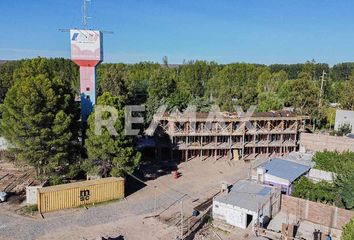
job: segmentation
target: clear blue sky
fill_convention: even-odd
[[[214,60],[220,63],[241,62],[270,63],[295,63],[313,59],[331,64],[347,61],[354,61],[354,0],[348,0],[172,0],[91,0],[89,11],[92,18],[89,27],[113,31],[114,35],[105,35],[104,42],[105,62],[123,62],[130,63],[142,61],[161,61],[163,56],[168,56],[169,63],[180,63],[184,60]],[[54,57],[69,57],[70,53],[68,33],[58,32],[59,28],[81,27],[81,12],[82,0],[0,0],[0,59],[15,59],[39,56]]]

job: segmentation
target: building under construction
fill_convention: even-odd
[[[156,152],[157,158],[161,160],[168,160],[187,161],[196,158],[204,159],[213,158],[216,160],[222,158],[232,160],[250,160],[254,159],[258,156],[277,156],[298,150],[299,144],[299,133],[304,130],[306,120],[310,118],[306,116],[300,116],[288,111],[278,111],[276,112],[264,112],[254,113],[247,117],[240,116],[236,113],[220,112],[211,116],[210,113],[203,112],[199,112],[192,114],[171,114],[165,113],[160,116],[155,116],[153,120],[158,126],[155,132]]]

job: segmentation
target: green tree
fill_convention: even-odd
[[[260,112],[265,112],[273,110],[278,110],[282,109],[284,105],[283,104],[282,100],[274,93],[271,93],[265,92],[258,95],[258,103],[257,110]]]
[[[345,82],[345,86],[340,98],[341,98],[340,102],[343,108],[346,109],[350,110],[354,110],[354,71],[353,71],[349,78],[349,80]]]
[[[154,72],[151,76],[149,80],[147,92],[148,92],[147,107],[147,121],[149,122],[152,118],[158,108],[163,105],[168,103],[167,99],[176,91],[176,81],[175,72],[173,69],[165,68],[160,68]],[[175,103],[178,101],[172,101]]]
[[[338,175],[335,182],[338,187],[340,195],[344,204],[347,209],[353,209],[354,207],[354,169],[349,169],[351,170],[346,170],[339,174]],[[354,165],[353,163],[352,166]]]
[[[0,67],[0,103],[2,103],[8,90],[13,84],[13,75],[15,70],[21,65],[21,61],[9,61],[11,62],[6,62],[1,64]]]
[[[245,109],[248,109],[251,105],[255,105],[257,102],[257,93],[256,89],[257,85],[257,80],[260,74],[264,71],[265,67],[263,66],[251,64],[239,63],[241,64],[231,64],[227,65],[221,70],[212,78],[208,82],[207,87],[207,91],[206,96],[211,96],[215,103],[220,106],[221,110],[228,111],[235,111],[234,106],[237,105],[241,106]]]
[[[311,79],[310,75],[306,73],[301,73],[299,79],[293,80],[288,82],[282,86],[282,91],[281,95],[287,104],[293,107],[298,112],[302,114],[314,115],[316,110],[318,106],[318,101],[320,89],[316,85]]]
[[[111,106],[118,110],[118,118],[114,124],[117,134],[118,135],[113,135],[105,128],[102,129],[102,135],[95,134],[95,111],[91,114],[88,120],[87,138],[85,142],[85,146],[87,150],[88,159],[84,164],[84,168],[87,172],[105,177],[110,176],[124,176],[127,172],[130,173],[134,171],[134,168],[140,163],[141,154],[133,149],[133,138],[124,134],[124,109],[120,98],[113,96],[109,93],[106,92],[97,99],[97,105]],[[110,117],[109,113],[105,112],[101,118],[106,119]]]
[[[120,101],[125,103],[129,97],[130,93],[128,91],[126,84],[126,68],[124,64],[108,64],[104,66],[106,67],[100,69],[100,74],[99,79],[100,83],[99,85],[101,89],[102,92],[108,92],[112,95],[117,97],[120,98]]]
[[[67,59],[61,58],[52,58],[48,59],[48,58],[37,57],[37,58],[30,59],[21,61],[21,65],[14,71],[14,80],[20,80],[28,77],[32,77],[36,76],[40,74],[44,75],[47,79],[53,79],[57,77],[70,86],[72,90],[79,94],[79,69],[77,65],[71,61]]]
[[[146,62],[137,63],[129,66],[127,70],[126,77],[126,84],[129,94],[128,104],[142,104],[146,103],[148,96],[147,92],[149,80],[152,74],[156,71],[162,67],[156,63]]]
[[[179,94],[184,94],[188,96],[188,100],[198,97],[203,97],[206,85],[206,84],[215,74],[218,68],[217,64],[213,62],[199,61],[190,61],[180,66],[177,70],[177,90],[181,93]]]
[[[330,76],[331,76],[332,79],[336,81],[343,81],[348,80],[351,74],[354,70],[354,63],[352,62],[345,62],[347,63],[342,63],[336,64],[332,67]]]
[[[341,173],[346,170],[350,169],[354,170],[354,152],[348,152],[350,151],[340,153],[338,152],[325,151],[321,152],[316,152],[312,160],[316,163],[315,168],[326,171],[328,171],[336,173]]]
[[[327,98],[330,103],[340,103],[341,99],[342,96],[345,91],[345,82],[341,81],[337,81],[329,80],[326,95]]]
[[[335,185],[324,181],[322,181],[318,183],[313,183],[312,181],[305,177],[301,177],[300,179],[296,181],[294,186],[294,190],[292,194],[293,196],[311,200],[312,201],[318,201],[323,203],[327,203],[331,204],[337,201],[338,195]]]
[[[38,176],[57,176],[61,177],[68,172],[70,167],[73,167],[77,159],[79,109],[77,104],[74,100],[74,94],[66,82],[57,77],[51,79],[42,74],[32,77],[24,77],[17,79],[13,87],[9,90],[3,103],[0,108],[2,116],[0,124],[0,129],[3,136],[14,145],[14,149],[18,159],[22,160],[36,168]]]
[[[341,236],[341,240],[350,240],[354,239],[354,218],[353,218],[343,227],[343,231]]]

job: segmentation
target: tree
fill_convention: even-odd
[[[21,61],[21,65],[14,72],[13,77],[15,81],[30,77],[38,76],[40,74],[44,75],[47,79],[53,79],[57,77],[70,86],[73,91],[79,94],[79,68],[76,64],[71,61],[67,59],[61,58],[54,58],[48,59],[46,58],[39,57],[35,58]]]
[[[105,128],[102,129],[102,135],[95,135],[95,111],[89,116],[88,123],[87,138],[85,142],[85,146],[87,150],[88,158],[84,165],[85,170],[90,173],[99,175],[104,177],[111,176],[124,176],[127,172],[132,173],[140,161],[141,155],[140,153],[135,151],[133,147],[133,140],[130,136],[126,136],[124,132],[124,108],[121,99],[106,92],[97,99],[97,105],[113,106],[118,112],[118,118],[114,124],[117,134],[118,135],[113,135]],[[111,116],[107,111],[102,117],[106,119]],[[96,111],[97,106],[95,108]]]
[[[204,94],[206,84],[215,74],[218,68],[217,64],[213,62],[199,61],[190,61],[180,66],[177,70],[177,89],[180,93],[188,96],[189,100],[191,100],[197,97],[202,97]]]
[[[265,112],[273,110],[278,110],[282,109],[284,105],[283,104],[282,100],[274,93],[269,93],[265,92],[258,95],[258,103],[257,110],[261,112]]]
[[[314,155],[313,160],[316,164],[315,167],[322,170],[327,171],[334,172],[336,175],[334,181],[336,188],[338,192],[343,205],[344,204],[345,208],[350,209],[354,208],[354,152],[341,152],[343,153],[323,151],[325,152],[318,152]]]
[[[77,158],[79,109],[78,105],[74,100],[74,93],[68,84],[57,77],[49,78],[42,74],[40,74],[34,77],[24,76],[20,79],[17,79],[14,85],[8,92],[3,104],[0,109],[2,116],[0,124],[0,129],[2,134],[9,142],[13,144],[18,159],[22,160],[33,166],[37,169],[37,176],[47,176],[51,177],[56,176],[60,177],[69,171],[71,164],[75,164]]]
[[[117,97],[120,98],[120,101],[125,103],[128,99],[130,94],[128,91],[126,84],[126,74],[125,76],[126,69],[124,64],[107,64],[105,67],[100,69],[100,82],[99,86],[100,86],[102,92],[108,92],[112,95]]]
[[[301,73],[299,79],[289,81],[285,84],[283,84],[281,96],[282,96],[286,103],[293,107],[298,112],[301,114],[307,114],[311,115],[315,114],[315,112],[318,106],[318,99],[320,90],[314,83],[310,78],[312,77],[306,73]]]
[[[0,103],[2,103],[8,90],[13,84],[13,76],[14,72],[21,64],[21,62],[19,61],[9,61],[11,62],[6,62],[0,65]]]
[[[343,231],[341,236],[341,240],[350,240],[354,239],[354,218],[353,218],[343,227]]]
[[[352,110],[353,112],[354,108],[354,71],[353,71],[349,78],[349,80],[345,82],[344,92],[342,90],[341,99],[340,101],[342,106],[344,109]]]
[[[241,64],[231,64],[227,65],[221,70],[212,78],[208,82],[207,87],[207,91],[206,96],[212,96],[212,98],[217,105],[220,106],[221,110],[228,111],[235,111],[235,105],[241,106],[245,109],[247,109],[252,105],[256,104],[257,98],[257,93],[256,89],[257,81],[259,74],[263,71],[265,67],[263,66],[251,64],[239,63]]]
[[[348,152],[350,151],[340,153],[338,152],[325,151],[321,152],[316,152],[312,160],[316,163],[315,168],[318,169],[331,172],[337,173],[341,173],[347,169],[351,169],[354,170],[354,152]]]
[[[149,122],[152,118],[158,108],[163,105],[167,103],[167,98],[171,97],[171,94],[176,91],[176,87],[175,72],[173,69],[165,68],[161,68],[153,72],[149,80],[147,92],[148,92],[147,107],[147,121]]]
[[[311,200],[312,201],[319,201],[323,203],[327,203],[331,204],[337,201],[338,195],[334,184],[329,183],[324,181],[322,181],[318,183],[314,183],[306,177],[302,177],[294,183],[294,190],[292,194],[293,196]]]
[[[349,169],[351,170],[346,170],[338,175],[335,182],[338,187],[340,195],[344,204],[347,209],[353,209],[354,207],[354,169]],[[353,163],[352,166],[354,165]]]
[[[332,67],[331,72],[331,78],[336,81],[344,81],[349,79],[349,77],[353,71],[354,69],[354,63],[352,62],[345,62],[347,63],[342,63],[336,64]]]

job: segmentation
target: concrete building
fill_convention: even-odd
[[[343,124],[348,123],[351,125],[352,129],[351,133],[354,133],[354,111],[346,110],[336,110],[336,114],[334,130],[335,128],[336,132]]]
[[[257,224],[266,224],[280,209],[280,205],[281,197],[280,190],[274,187],[266,186],[248,181],[244,180],[241,180],[234,185],[228,193],[223,193],[213,199],[213,217],[214,221],[220,221],[229,225],[245,229],[249,226],[253,227]]]
[[[158,126],[155,132],[156,139],[157,153],[158,159],[176,159],[186,161],[195,158],[205,159],[210,157],[216,159],[221,158],[239,160],[239,159],[250,160],[262,155],[267,156],[274,156],[281,155],[298,150],[299,144],[299,133],[304,130],[305,122],[309,118],[306,116],[300,116],[288,111],[278,111],[276,112],[262,112],[254,113],[248,117],[240,116],[236,113],[222,112],[215,113],[200,112],[189,114],[171,114],[165,113],[159,116],[154,116],[153,120]]]
[[[310,170],[310,166],[305,165],[301,164],[295,162],[277,158],[273,158],[257,167],[255,172],[253,172],[252,179],[257,181],[259,183],[271,186],[274,186],[279,188],[283,194],[291,195],[293,188],[293,183],[302,176],[308,174],[309,170]]]

